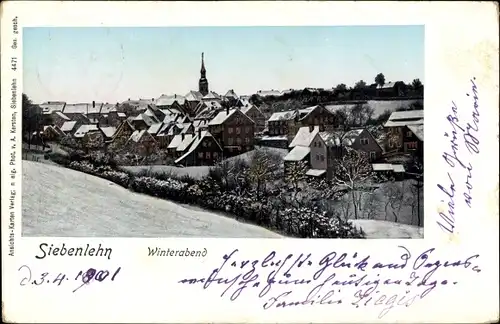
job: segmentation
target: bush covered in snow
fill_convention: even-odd
[[[252,180],[256,182],[246,166],[239,166],[231,177],[212,173],[216,178],[210,176],[197,180],[192,178],[176,179],[164,174],[158,175],[151,173],[137,175],[117,170],[113,167],[105,164],[106,155],[84,156],[77,155],[78,160],[63,164],[70,168],[106,179],[137,192],[182,203],[197,205],[206,209],[222,212],[241,220],[259,225],[294,237],[307,238],[363,238],[364,234],[349,222],[330,211],[324,211],[304,199],[299,202],[297,195],[293,195],[294,202],[290,201],[290,195],[284,190],[269,190],[265,196],[260,196],[256,188],[261,188],[261,183],[252,186]],[[91,159],[79,160],[86,157]],[[235,182],[240,185],[234,187]],[[272,179],[266,176],[266,180]]]

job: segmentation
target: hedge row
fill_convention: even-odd
[[[305,238],[364,238],[363,232],[356,229],[352,224],[314,208],[285,208],[275,205],[268,200],[256,201],[256,197],[249,193],[248,196],[239,196],[229,191],[222,190],[214,180],[209,177],[202,179],[188,182],[175,179],[160,179],[150,176],[135,176],[130,173],[116,170],[109,166],[101,165],[96,165],[92,162],[84,160],[69,162],[63,159],[52,158],[54,161],[73,169],[103,178],[136,192],[181,203],[187,203],[199,206],[208,210],[221,211],[241,220],[256,224],[269,229],[278,231],[289,236]]]

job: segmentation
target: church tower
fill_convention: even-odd
[[[207,78],[206,77],[206,71],[204,63],[204,53],[202,53],[201,70],[200,72],[201,74],[199,82],[199,92],[204,96],[208,94],[209,93],[208,82]]]

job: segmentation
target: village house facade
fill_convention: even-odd
[[[223,149],[224,158],[244,153],[248,151],[253,150],[254,146],[255,130],[255,122],[247,116],[239,109],[231,109],[227,108],[218,112],[216,116],[209,122],[208,127],[209,131]]]
[[[387,133],[386,147],[385,149],[387,153],[409,153],[423,158],[423,140],[424,114],[424,110],[412,110],[410,111],[405,111],[393,112],[384,126]]]
[[[191,166],[214,165],[222,156],[222,148],[212,135],[207,131],[199,129],[193,139],[192,143],[189,148],[182,156],[175,160],[175,163],[186,166]]]

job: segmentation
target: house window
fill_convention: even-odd
[[[370,153],[370,160],[375,160],[376,158],[376,152],[370,151],[369,155]]]
[[[361,142],[362,145],[367,145],[368,143],[368,139],[366,138],[361,138],[360,142]]]
[[[237,137],[239,138],[236,138],[236,142],[238,146],[239,145],[241,144],[241,138]]]
[[[228,144],[231,145],[233,144],[233,138],[229,137],[231,138],[228,138]]]
[[[228,127],[228,134],[232,134],[233,132],[233,128],[232,127]]]
[[[213,155],[213,159],[217,159],[218,157],[218,153],[217,152],[213,152],[212,157]]]
[[[209,159],[210,159],[210,152],[206,152],[206,158]]]
[[[240,134],[241,130],[240,127],[236,127],[235,130],[236,128],[236,134]]]
[[[250,138],[246,137],[248,138],[245,138],[245,143],[248,144],[250,143]]]
[[[205,142],[207,147],[211,147],[212,146],[212,142],[210,141],[206,142]]]
[[[313,146],[316,147],[317,147],[317,142],[313,142]]]
[[[198,155],[199,158],[203,158],[203,152],[199,152]]]
[[[318,125],[318,119],[316,118],[314,118],[314,125]]]
[[[402,144],[399,140],[397,143],[397,147],[400,148],[402,147]]]
[[[248,125],[245,129],[246,134],[249,134],[251,131],[251,127],[248,127]]]
[[[207,145],[207,142],[203,142],[202,145],[204,147],[208,146]]]
[[[316,160],[318,160],[319,162],[320,157],[317,153],[316,155]]]
[[[321,142],[318,142],[317,145],[320,149],[321,147]]]
[[[324,160],[324,155],[321,155],[320,158],[323,163]]]
[[[412,137],[413,133],[411,131],[407,131],[407,135],[406,133],[407,137]]]

